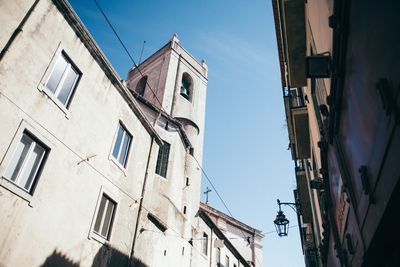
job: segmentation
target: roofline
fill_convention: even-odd
[[[274,20],[276,35],[277,44],[279,61],[281,74],[281,80],[283,87],[287,86],[286,77],[285,62],[286,64],[284,49],[285,38],[283,30],[282,19],[281,14],[282,16],[281,3],[280,5],[281,0],[272,0],[273,12],[274,16]]]
[[[162,144],[162,140],[141,109],[127,87],[122,83],[120,78],[91,35],[71,6],[66,0],[52,0],[55,5],[79,38],[81,40],[92,56],[99,65],[105,74],[121,95],[134,113],[151,136],[156,139],[156,143]]]
[[[223,218],[228,219],[230,224],[236,226],[240,227],[241,229],[258,236],[262,238],[264,237],[261,230],[256,229],[232,217],[208,205],[201,202],[200,203],[200,209],[204,211]]]
[[[158,113],[169,121],[177,126],[178,132],[186,148],[191,148],[193,147],[182,125],[178,120],[162,110],[140,95],[135,91],[131,90],[133,91],[130,91],[134,97],[136,99],[152,110]]]
[[[213,221],[212,220],[209,216],[204,210],[200,209],[199,211],[199,215],[204,221],[211,229],[211,230],[215,232],[220,239],[224,241],[224,243],[229,250],[235,255],[244,266],[251,267],[249,263],[246,260],[234,246]]]

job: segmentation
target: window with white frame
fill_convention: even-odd
[[[56,60],[51,72],[46,81],[45,86],[55,97],[60,103],[66,107],[68,107],[70,100],[77,85],[81,76],[81,73],[63,51],[62,51]]]
[[[208,254],[208,236],[204,231],[202,241],[202,252],[205,256],[206,255]]]
[[[103,194],[101,200],[98,211],[97,210],[97,215],[94,227],[93,229],[95,233],[108,240],[109,240],[111,232],[114,216],[116,208],[116,203],[110,198],[107,195]]]
[[[132,137],[124,127],[120,124],[118,128],[117,134],[114,145],[112,155],[124,168],[125,168],[128,155]]]
[[[230,263],[229,255],[228,257],[226,254],[226,259],[225,262],[226,260],[225,265],[224,267],[229,267]]]
[[[37,179],[40,171],[43,166],[48,149],[40,141],[36,139],[28,133],[24,132],[8,165],[4,174],[4,177],[12,182],[29,193],[31,193]]]
[[[156,169],[156,174],[157,174],[165,178],[167,177],[168,164],[170,148],[170,144],[164,141],[162,142],[165,143],[161,146],[160,146],[157,160]]]

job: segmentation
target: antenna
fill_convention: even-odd
[[[142,57],[145,45],[146,41],[144,39],[142,46],[142,48],[139,60],[139,66],[141,63]]]

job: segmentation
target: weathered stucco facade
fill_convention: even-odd
[[[160,140],[153,128],[145,117],[126,87],[122,85],[115,73],[67,3],[63,1],[44,1],[1,1],[1,20],[2,55],[0,69],[0,118],[2,125],[0,136],[0,208],[1,212],[0,219],[0,266],[41,266],[47,264],[54,266],[67,259],[82,266],[100,266],[107,262],[128,262],[130,253],[144,178],[147,172],[154,172],[157,148],[153,140]],[[31,189],[26,190],[9,179],[5,174],[22,136],[28,133],[47,147],[46,157]],[[68,105],[64,105],[46,88],[45,84],[60,53],[61,49],[81,74]],[[102,194],[109,196],[116,204],[111,232],[108,239],[97,236],[93,230]],[[120,123],[133,135],[125,166],[121,166],[111,155],[117,132]],[[26,22],[15,39],[9,38],[25,15]],[[26,11],[35,4],[31,13]],[[7,51],[3,49],[9,43]]]

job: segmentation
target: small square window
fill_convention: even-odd
[[[205,256],[206,255],[208,254],[208,235],[205,233],[203,233],[202,246],[202,252]]]
[[[28,133],[24,132],[8,165],[4,174],[4,177],[9,180],[13,183],[27,192],[31,193],[39,174],[42,167],[45,161],[46,154],[48,153],[48,148],[43,145],[43,144]]]
[[[70,101],[74,91],[78,83],[81,76],[81,73],[67,56],[64,51],[61,51],[56,60],[51,72],[46,81],[44,85],[54,96],[63,106],[68,107]]]
[[[107,196],[108,195],[103,194],[97,214],[95,224],[93,229],[95,233],[108,240],[109,240],[111,232],[114,216],[116,207],[116,203]]]
[[[157,174],[165,178],[166,178],[167,174],[168,165],[170,146],[170,144],[164,141],[164,143],[161,147],[160,145],[158,156],[156,167],[156,174]]]
[[[112,155],[124,168],[126,165],[126,163],[128,155],[132,137],[124,127],[120,124],[117,133],[112,153]]]

